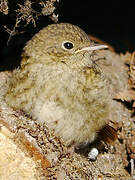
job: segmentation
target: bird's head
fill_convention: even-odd
[[[58,24],[55,24],[49,25],[41,30],[30,40],[24,48],[24,55],[31,58],[34,61],[31,63],[37,63],[48,64],[56,62],[57,63],[61,62],[67,64],[71,64],[80,63],[82,59],[87,59],[89,58],[84,58],[84,54],[90,54],[95,50],[102,49],[108,47],[105,45],[96,45],[92,42],[84,31],[78,27],[74,25],[66,23],[62,23]],[[25,58],[25,62],[21,62],[24,64],[26,63],[27,64],[32,62],[30,62],[26,62]],[[86,64],[89,63],[88,61]]]

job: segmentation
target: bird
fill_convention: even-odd
[[[93,53],[108,47],[105,45],[95,44],[82,29],[75,25],[68,23],[59,23],[57,24],[50,24],[42,29],[32,37],[32,39],[27,42],[22,53],[20,67],[14,69],[8,90],[5,96],[5,100],[8,105],[14,109],[19,109],[23,111],[41,124],[46,124],[50,129],[54,130],[55,134],[63,139],[64,142],[67,147],[73,146],[77,147],[81,144],[90,143],[95,140],[99,131],[108,123],[109,103],[109,83],[103,71],[97,63],[93,59]]]

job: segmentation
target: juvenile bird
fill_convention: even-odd
[[[66,23],[62,23],[56,24],[49,25],[38,32],[26,45],[22,54],[22,60],[20,68],[14,70],[10,85],[7,93],[5,99],[8,104],[15,109],[21,109],[30,115],[40,123],[45,123],[50,128],[55,130],[55,134],[62,137],[66,145],[69,146],[73,145],[77,146],[82,143],[92,142],[95,139],[98,132],[107,122],[109,109],[108,110],[109,99],[108,82],[104,74],[98,65],[93,60],[92,52],[99,49],[106,48],[106,45],[95,45],[88,37],[85,32],[78,27],[74,25]]]

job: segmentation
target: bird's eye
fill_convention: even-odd
[[[69,50],[73,48],[73,43],[71,42],[63,42],[62,47],[65,49],[69,49]]]

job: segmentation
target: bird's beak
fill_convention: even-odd
[[[81,51],[92,51],[101,49],[108,48],[108,46],[106,45],[98,45],[100,44],[96,45],[96,44],[92,46],[85,47],[76,51],[75,53],[77,53]]]

